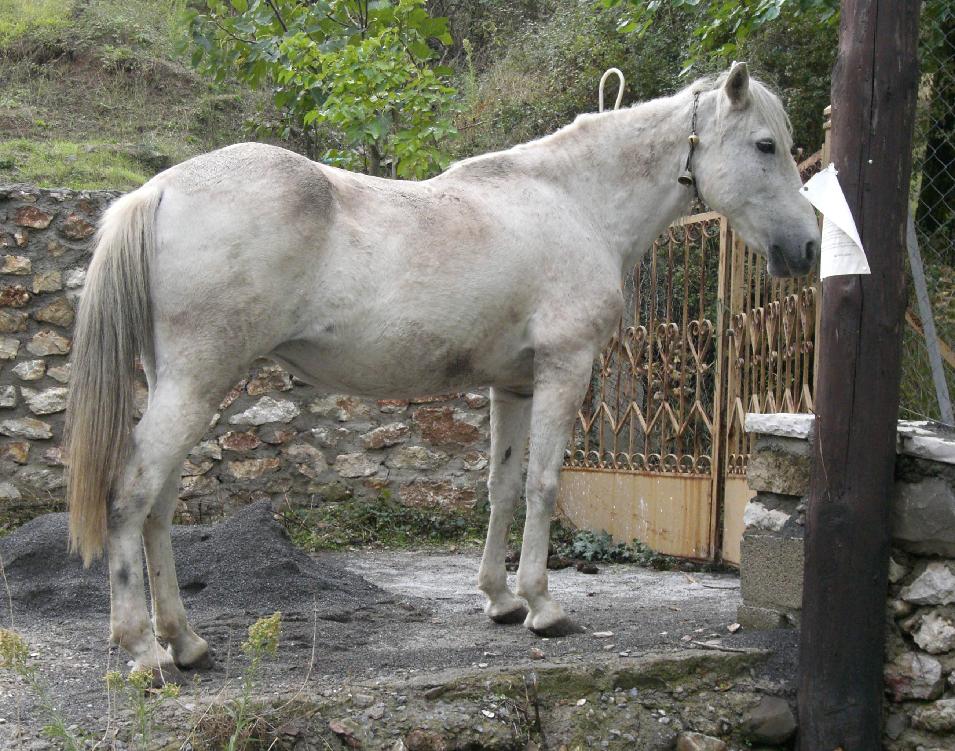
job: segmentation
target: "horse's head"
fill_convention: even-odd
[[[716,104],[705,107],[701,96],[698,130],[700,140],[693,158],[693,167],[700,194],[711,208],[727,216],[736,232],[751,246],[767,258],[769,272],[775,276],[796,276],[808,273],[818,255],[820,244],[817,220],[811,205],[799,194],[800,176],[791,154],[792,140],[788,119],[779,99],[769,89],[750,77],[745,63],[734,63],[730,71],[719,78],[716,90],[702,95]]]

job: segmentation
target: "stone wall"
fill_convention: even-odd
[[[470,507],[485,496],[488,434],[488,398],[484,391],[405,401],[363,400],[346,396],[321,394],[264,360],[226,395],[205,437],[185,461],[179,514],[183,521],[206,521],[252,501],[269,498],[277,508],[281,504],[305,505],[350,497],[375,497],[385,492],[407,505],[457,508]],[[95,222],[116,193],[42,190],[17,186],[0,189],[0,505],[24,515],[59,505],[64,487],[61,442],[75,305],[82,292]],[[145,381],[140,384],[139,404],[145,404]]]
[[[893,501],[893,544],[889,573],[885,683],[887,697],[884,748],[894,751],[950,749],[955,735],[955,436],[921,423],[903,421],[899,423],[899,451]],[[741,623],[752,628],[774,628],[798,625],[802,594],[804,513],[811,461],[812,415],[749,415],[746,429],[758,434],[747,476],[756,495],[745,511],[746,528],[741,549],[741,585],[743,600],[738,617]]]

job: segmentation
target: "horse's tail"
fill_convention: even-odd
[[[153,358],[151,305],[149,295],[149,270],[155,242],[154,232],[155,216],[162,195],[159,188],[149,184],[114,201],[101,220],[93,259],[89,267],[75,328],[65,434],[70,541],[70,551],[80,553],[86,566],[101,554],[106,540],[108,499],[124,465],[134,413],[135,360],[138,355]]]

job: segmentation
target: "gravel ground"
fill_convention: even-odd
[[[256,618],[282,610],[283,632],[279,656],[265,665],[262,689],[281,693],[305,685],[305,693],[327,691],[330,685],[358,680],[395,680],[448,669],[500,668],[526,661],[532,648],[541,649],[549,662],[572,664],[615,655],[634,656],[678,650],[714,640],[731,647],[760,646],[775,651],[764,667],[766,681],[784,684],[795,659],[795,632],[728,634],[740,600],[738,578],[731,574],[661,572],[625,565],[601,565],[598,574],[586,575],[571,568],[550,573],[551,591],[589,632],[560,640],[541,640],[518,626],[496,626],[481,614],[482,599],[475,586],[479,552],[364,551],[308,555],[292,546],[265,504],[255,504],[214,527],[176,527],[173,538],[186,607],[197,631],[211,643],[217,666],[202,674],[203,692],[218,691],[245,666],[238,647]],[[10,591],[15,628],[29,641],[34,662],[67,720],[92,729],[100,726],[106,713],[106,696],[101,678],[108,669],[122,667],[122,656],[108,649],[108,583],[102,562],[86,571],[64,552],[66,515],[54,514],[36,519],[0,541]],[[0,743],[19,722],[36,728],[39,720],[31,700],[10,674],[0,671]],[[3,607],[0,622],[6,627],[10,618]]]

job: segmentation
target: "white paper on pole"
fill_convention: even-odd
[[[837,275],[858,274],[871,274],[870,268],[852,214],[837,178],[837,171],[831,163],[803,185],[799,192],[824,216],[821,243],[820,279]]]

